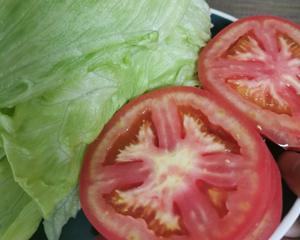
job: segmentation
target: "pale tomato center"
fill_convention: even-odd
[[[149,228],[153,230],[158,235],[185,234],[185,228],[180,219],[180,214],[175,210],[174,201],[178,196],[182,196],[192,186],[202,188],[203,193],[198,195],[202,198],[208,198],[212,208],[215,208],[216,214],[227,214],[225,203],[227,199],[227,192],[223,190],[219,192],[219,188],[235,189],[237,178],[234,169],[241,162],[241,158],[234,154],[230,154],[226,145],[213,134],[204,131],[203,125],[204,123],[189,115],[183,115],[183,119],[184,137],[178,141],[175,147],[171,149],[163,148],[159,148],[155,143],[155,135],[149,123],[143,123],[138,132],[137,141],[127,146],[119,152],[116,158],[116,163],[126,163],[139,160],[143,161],[146,167],[151,169],[151,173],[141,185],[132,189],[122,190],[115,189],[108,202],[120,213],[136,217],[145,219]],[[219,155],[216,153],[222,153],[225,155]]]
[[[265,109],[278,113],[291,115],[292,111],[286,99],[290,96],[285,95],[286,89],[290,89],[290,94],[300,95],[300,45],[291,38],[284,34],[279,32],[273,36],[273,42],[276,46],[275,48],[276,54],[270,51],[254,32],[255,31],[251,31],[241,37],[228,48],[223,57],[232,61],[229,63],[228,70],[230,74],[226,77],[225,81],[242,96]],[[238,62],[243,62],[240,66]]]

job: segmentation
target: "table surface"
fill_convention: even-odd
[[[223,11],[232,15],[238,18],[253,15],[274,15],[284,17],[293,21],[300,24],[300,0],[236,0],[232,1],[228,0],[206,0],[210,7]]]

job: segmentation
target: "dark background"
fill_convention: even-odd
[[[234,1],[226,0],[206,0],[210,7],[223,11],[232,15],[238,18],[253,15],[274,15],[284,17],[293,21],[300,24],[300,0],[232,0]]]

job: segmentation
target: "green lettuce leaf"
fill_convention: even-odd
[[[40,95],[44,92],[57,87],[72,79],[80,79],[89,71],[93,71],[97,64],[119,64],[123,59],[126,63],[124,52],[128,50],[123,50],[124,45],[136,45],[157,48],[157,43],[163,48],[162,43],[178,41],[179,49],[174,48],[168,49],[179,55],[182,51],[184,55],[179,59],[191,59],[197,51],[197,47],[202,46],[209,37],[209,30],[210,24],[208,7],[203,0],[168,0],[164,1],[156,0],[104,0],[100,1],[90,0],[81,1],[67,0],[38,1],[34,0],[0,0],[0,107],[13,106],[25,100]],[[120,59],[117,63],[112,60],[108,63],[106,56]],[[91,58],[97,58],[96,65],[89,64]],[[163,68],[165,63],[157,68]]]
[[[24,191],[14,180],[10,167],[6,159],[2,158],[0,161],[0,225],[0,240],[18,240],[29,239],[36,230],[37,229],[42,218],[42,215],[38,206]]]
[[[72,190],[64,200],[59,203],[51,217],[48,220],[44,220],[43,224],[48,240],[59,240],[60,235],[62,230],[62,227],[66,224],[70,217],[75,217],[80,208],[80,204],[78,194],[78,189],[77,187],[73,189]]]
[[[12,115],[5,114],[4,129],[2,135],[4,147],[16,181],[38,204],[45,218],[49,218],[59,202],[64,199],[77,182],[84,147],[93,140],[115,111],[128,100],[150,89],[168,85],[193,85],[197,83],[195,76],[195,64],[199,50],[210,37],[210,23],[209,8],[203,0],[151,0],[136,0],[70,1],[0,0],[0,63],[0,103],[0,107],[9,107],[16,104]]]

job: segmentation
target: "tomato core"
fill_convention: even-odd
[[[111,193],[106,195],[106,200],[119,214],[129,215],[135,218],[143,218],[147,224],[149,229],[153,230],[157,236],[162,236],[167,237],[173,235],[183,235],[186,231],[181,219],[180,215],[176,214],[173,201],[177,194],[181,194],[190,184],[195,184],[201,174],[205,175],[205,169],[200,169],[199,163],[204,156],[211,152],[205,149],[214,147],[219,151],[224,150],[228,152],[239,152],[239,147],[234,139],[222,129],[209,122],[208,118],[199,110],[183,106],[179,106],[177,112],[177,117],[182,126],[180,137],[176,146],[171,149],[158,149],[156,132],[150,111],[142,113],[132,125],[127,132],[119,136],[107,155],[105,165],[120,164],[119,161],[125,162],[129,162],[142,160],[147,163],[147,158],[139,159],[139,157],[133,157],[140,151],[151,152],[151,159],[149,164],[155,174],[151,174],[143,183],[137,183],[112,190]],[[227,191],[221,189],[201,180],[202,184],[197,184],[198,188],[207,198],[210,202],[211,206],[215,208],[220,217],[224,217],[228,211],[226,207],[227,195]],[[206,146],[202,149],[194,149],[190,147],[191,142],[198,142]],[[143,188],[139,189],[141,184],[144,184]]]

